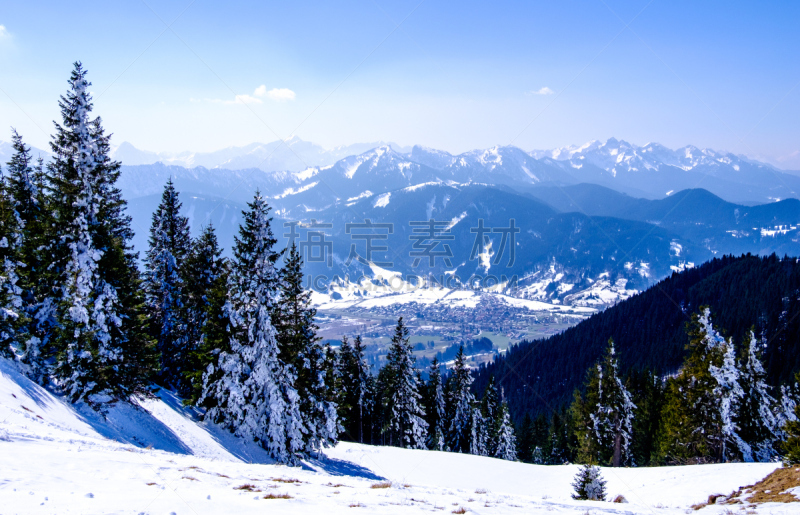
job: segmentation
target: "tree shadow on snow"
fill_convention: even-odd
[[[333,476],[345,476],[358,477],[371,480],[386,480],[381,476],[375,474],[372,470],[354,463],[338,459],[328,457],[323,455],[320,459],[306,459],[307,465],[304,462],[304,468],[316,471],[321,471]]]

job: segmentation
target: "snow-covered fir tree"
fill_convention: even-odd
[[[479,407],[475,406],[471,411],[470,424],[469,453],[474,455],[483,456],[488,456],[487,443],[487,430],[488,422],[483,416]]]
[[[20,334],[23,323],[23,312],[22,290],[18,284],[19,280],[17,271],[20,267],[18,260],[19,253],[20,231],[12,199],[8,194],[4,180],[0,184],[0,357],[17,359],[20,352],[19,348]]]
[[[53,161],[47,166],[54,222],[48,235],[50,242],[46,252],[50,261],[47,276],[42,278],[53,293],[57,328],[53,344],[56,356],[55,373],[59,383],[72,401],[86,400],[95,405],[127,396],[136,391],[146,389],[156,364],[154,347],[147,335],[141,284],[136,266],[136,256],[129,245],[132,235],[129,218],[125,213],[125,202],[116,186],[120,164],[110,159],[109,137],[104,134],[100,118],[90,119],[92,104],[86,72],[80,63],[76,63],[69,81],[70,89],[60,102],[62,119],[51,142]]]
[[[604,501],[606,495],[605,486],[606,482],[602,477],[599,467],[587,464],[580,469],[572,484],[575,493],[572,495],[573,499],[580,500],[587,500]]]
[[[785,440],[786,436],[784,429],[787,422],[792,422],[798,420],[796,413],[796,409],[798,404],[797,400],[800,396],[796,393],[800,390],[800,372],[795,377],[795,383],[792,385],[782,385],[780,391],[780,396],[779,403],[776,409],[775,418],[776,416],[776,433],[780,440]]]
[[[317,311],[311,306],[310,298],[311,292],[303,289],[302,257],[294,244],[286,257],[284,266],[280,274],[280,299],[272,313],[273,323],[277,332],[277,340],[280,358],[295,379],[294,385],[300,400],[300,411],[303,416],[305,453],[317,452],[323,447],[328,447],[336,444],[341,427],[337,418],[337,406],[329,400],[324,374],[324,351],[316,334],[318,328],[314,320]]]
[[[499,414],[499,405],[500,401],[498,391],[495,382],[494,376],[491,376],[488,383],[481,401],[480,409],[484,421],[485,444],[487,455],[494,456],[498,444]]]
[[[437,358],[435,356],[430,366],[429,378],[426,386],[425,405],[426,419],[428,423],[428,449],[441,451],[446,450],[445,440],[446,405],[440,366]]]
[[[512,461],[517,460],[517,444],[513,425],[511,421],[509,410],[506,402],[502,402],[499,407],[497,415],[498,422],[496,436],[497,443],[492,455],[496,458]],[[538,453],[541,461],[541,449],[537,446],[533,454]]]
[[[795,466],[800,465],[800,404],[793,399],[791,403],[793,410],[791,414],[787,413],[782,417],[785,421],[781,426],[781,431],[786,439],[783,443],[783,461],[786,466]],[[795,388],[800,382],[800,371],[795,376]]]
[[[365,350],[361,337],[357,335],[352,346],[344,337],[340,351],[340,356],[342,379],[342,403],[347,411],[342,421],[343,429],[350,439],[361,443],[365,442],[365,420],[369,411],[369,366],[365,359]]]
[[[679,463],[694,461],[724,461],[739,456],[739,439],[734,422],[741,397],[741,389],[738,384],[738,371],[735,365],[732,340],[726,340],[714,329],[709,308],[702,308],[701,313],[694,315],[689,335],[689,352],[678,375],[668,381],[665,402],[662,411],[662,423],[658,445],[660,458],[666,462]]]
[[[735,421],[738,415],[743,393],[740,383],[740,377],[739,370],[736,365],[734,345],[732,340],[723,340],[718,348],[721,352],[722,356],[721,362],[718,367],[713,361],[709,366],[709,372],[716,381],[713,391],[713,396],[717,399],[719,411],[719,419],[720,423],[718,441],[721,448],[721,461],[725,462],[737,456],[737,450],[744,455],[747,461],[752,461],[752,452],[748,444],[743,441],[739,435]],[[710,321],[708,321],[708,330],[713,331]]]
[[[216,356],[214,352],[230,352],[227,327],[228,320],[224,312],[224,307],[227,301],[229,272],[227,259],[223,258],[213,226],[209,224],[203,228],[198,238],[193,241],[192,249],[185,262],[186,278],[186,295],[187,303],[186,314],[189,349],[188,358],[184,368],[184,379],[189,388],[188,399],[190,403],[196,404],[202,394],[203,376],[208,366],[215,362]]]
[[[751,330],[746,355],[739,361],[739,383],[741,390],[741,397],[739,401],[739,408],[733,421],[738,430],[739,444],[743,461],[752,461],[767,462],[777,455],[774,445],[778,439],[779,427],[775,412],[778,407],[778,402],[769,393],[770,388],[766,383],[766,374],[761,359],[762,345]]]
[[[580,446],[580,459],[585,462],[607,463],[613,466],[621,466],[630,462],[630,444],[632,440],[632,428],[635,406],[629,393],[619,376],[618,363],[614,343],[610,338],[604,358],[591,369],[587,381],[585,399],[576,392],[576,398],[572,408]]]
[[[257,440],[269,453],[272,458],[281,463],[296,463],[305,447],[299,397],[294,386],[295,377],[291,370],[280,360],[275,328],[271,321],[279,283],[276,261],[280,255],[273,250],[276,241],[272,233],[270,211],[265,199],[258,192],[244,214],[244,222],[235,241],[232,277],[229,285],[230,299],[226,306],[231,328],[229,344],[230,351],[219,351],[218,362],[209,366],[204,377],[204,388],[200,402],[211,406],[207,411],[207,416],[229,428],[240,437]]]
[[[150,231],[149,246],[145,261],[146,279],[145,283],[153,337],[156,339],[161,358],[159,378],[162,383],[176,388],[184,395],[189,394],[189,386],[184,376],[184,368],[187,363],[191,347],[187,317],[187,296],[184,281],[185,274],[184,263],[191,250],[191,241],[188,218],[180,215],[181,204],[178,194],[170,178],[165,186],[160,203],[153,215]]]
[[[414,357],[408,337],[408,330],[400,317],[398,321],[387,357],[387,363],[385,367],[387,382],[385,389],[384,399],[387,424],[386,430],[390,436],[390,442],[403,448],[422,449],[426,448],[427,424],[424,419],[424,412],[421,405],[421,398],[417,377],[414,371]]]
[[[48,283],[42,280],[48,262],[43,259],[41,250],[44,246],[47,226],[46,198],[44,192],[44,181],[43,160],[39,158],[38,164],[34,165],[30,150],[16,130],[12,130],[12,145],[14,152],[7,166],[5,176],[7,195],[14,213],[15,234],[8,239],[14,242],[15,259],[21,266],[15,266],[15,273],[9,273],[10,277],[16,276],[21,300],[19,336],[17,353],[27,375],[39,383],[44,383],[49,373],[49,368],[46,364],[44,351],[51,334],[52,319],[48,316],[43,320],[38,317],[43,307],[41,299],[48,297],[48,292],[42,287]],[[46,308],[43,313],[51,313]]]
[[[472,417],[472,412],[475,399],[470,389],[473,379],[466,364],[462,345],[456,356],[454,365],[447,382],[447,409],[449,421],[446,438],[447,445],[451,451],[456,452],[469,453],[470,429]]]

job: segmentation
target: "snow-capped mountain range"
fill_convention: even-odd
[[[253,143],[239,147],[230,147],[208,152],[151,152],[138,149],[126,141],[112,149],[112,157],[127,165],[145,165],[159,162],[169,165],[175,165],[188,168],[203,167],[213,169],[218,168],[236,170],[257,168],[266,171],[297,171],[310,166],[324,166],[347,156],[359,154],[382,145],[388,145],[400,152],[405,152],[409,150],[392,143],[379,142],[354,144],[327,149],[294,136],[285,140],[268,143]]]
[[[272,193],[273,198],[291,199],[293,206],[302,205],[311,210],[337,202],[429,182],[505,185],[516,189],[549,183],[559,185],[586,183],[599,184],[636,197],[657,199],[684,189],[702,187],[729,201],[753,204],[797,197],[800,190],[800,176],[739,155],[689,146],[674,150],[655,143],[639,146],[613,138],[604,142],[594,141],[581,146],[530,152],[511,146],[475,150],[456,155],[420,146],[401,148],[393,144],[366,144],[327,150],[295,137],[287,141],[225,149],[209,153],[185,153],[169,156],[140,152],[125,142],[115,150],[114,158],[131,167],[128,176],[144,175],[146,179],[135,189],[137,197],[154,184],[148,179],[170,175],[212,176],[211,183],[230,180],[239,183],[243,172],[250,187],[244,189],[248,194],[257,187]],[[219,194],[220,190],[215,187],[212,193]]]
[[[448,229],[455,237],[451,267],[436,261],[435,273],[469,278],[471,274],[495,273],[487,264],[498,253],[501,240],[492,232],[492,246],[482,256],[473,256],[474,229],[482,220],[494,227],[506,227],[513,217],[522,231],[515,242],[518,258],[511,269],[499,269],[522,278],[514,295],[539,301],[589,305],[613,303],[674,271],[721,253],[737,252],[800,254],[800,201],[800,177],[742,156],[688,146],[674,151],[656,143],[638,146],[616,139],[554,150],[528,152],[513,146],[476,150],[456,155],[420,146],[402,148],[392,144],[358,145],[329,150],[294,137],[288,141],[226,149],[217,152],[171,155],[144,153],[125,143],[116,148],[113,156],[123,163],[119,186],[130,205],[138,251],[146,248],[150,217],[159,202],[164,183],[171,178],[181,194],[194,231],[213,221],[224,247],[229,250],[246,204],[257,190],[269,198],[276,217],[276,234],[283,246],[284,221],[301,221],[300,238],[305,238],[314,221],[333,224],[327,232],[333,246],[332,265],[306,264],[317,273],[373,277],[372,268],[347,259],[353,235],[345,231],[345,224],[369,221],[392,224],[396,231],[387,242],[398,254],[393,272],[417,273],[408,254],[411,232],[409,221],[449,220]],[[0,159],[7,160],[11,149],[0,144]]]

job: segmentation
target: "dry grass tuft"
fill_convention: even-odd
[[[488,490],[483,488],[480,488],[475,490],[475,493],[478,494],[482,495],[483,494],[487,494],[488,492]]]
[[[153,482],[149,482],[145,484],[148,486],[154,486],[158,483]]]
[[[218,473],[215,474],[219,477],[228,478],[229,478],[231,477],[224,474]]]
[[[727,496],[716,494],[710,495],[707,502],[691,505],[692,509],[697,510],[712,504],[717,504],[720,497],[725,497],[718,503],[728,505],[750,503],[749,509],[756,505],[769,502],[786,503],[800,502],[798,498],[786,491],[791,488],[800,487],[800,468],[789,467],[776,470],[755,484],[741,487]]]
[[[622,495],[620,494],[615,497],[612,502],[615,503],[626,503],[628,502],[626,498]]]
[[[259,488],[255,485],[247,483],[234,488],[234,490],[238,490],[252,492],[261,492],[261,489]]]
[[[455,510],[452,511],[452,513],[457,514],[463,514],[467,513],[467,511],[464,507],[460,507]]]
[[[292,499],[293,497],[288,494],[284,493],[269,493],[265,495],[264,494],[263,499]]]
[[[353,488],[349,486],[342,484],[334,484],[329,482],[326,486],[334,488],[339,488],[344,487]]]
[[[759,504],[769,502],[789,503],[794,502],[800,502],[800,500],[792,494],[785,491],[795,487],[800,487],[800,469],[793,467],[777,469],[756,484],[741,488],[736,494],[732,494],[732,497],[739,497],[742,493],[750,495],[745,500],[750,503]]]
[[[366,507],[366,506],[360,503],[354,503],[349,505],[350,508]]]
[[[303,483],[300,480],[291,478],[271,478],[271,481],[290,484]]]
[[[182,479],[184,479],[194,481],[199,481],[199,480],[193,477],[189,476],[183,476]]]
[[[389,488],[393,485],[392,484],[391,482],[381,482],[379,483],[375,483],[370,486],[371,489],[384,489]]]

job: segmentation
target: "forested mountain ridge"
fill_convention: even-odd
[[[571,400],[572,393],[584,380],[587,369],[598,360],[610,337],[614,339],[623,373],[634,370],[651,369],[662,375],[675,373],[683,361],[687,342],[686,325],[702,306],[709,306],[717,326],[739,346],[751,327],[766,344],[763,358],[769,384],[787,383],[800,366],[800,264],[796,258],[744,256],[716,258],[698,267],[673,274],[644,291],[602,312],[559,334],[543,340],[521,342],[477,372],[474,390],[481,392],[492,375],[502,387],[515,420],[521,420],[526,413],[550,412]]]

